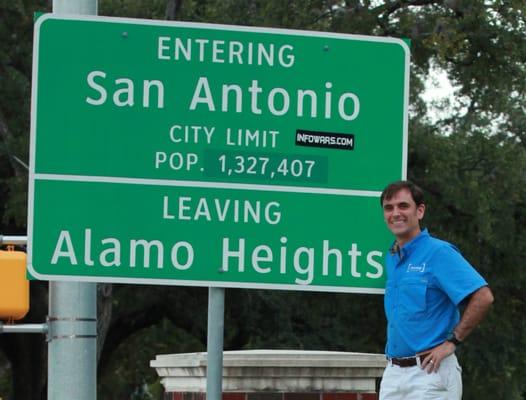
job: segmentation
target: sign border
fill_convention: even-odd
[[[27,267],[30,274],[37,279],[83,282],[96,282],[185,286],[246,288],[252,289],[296,290],[326,292],[383,294],[386,289],[352,287],[305,285],[271,284],[230,282],[174,280],[168,279],[123,278],[65,275],[42,275],[34,270],[32,262],[33,222],[34,196],[35,180],[60,180],[89,181],[89,177],[71,175],[35,174],[36,134],[36,114],[38,94],[38,73],[40,30],[42,24],[49,20],[89,21],[103,23],[110,23],[206,29],[223,31],[269,33],[294,36],[309,36],[326,38],[398,44],[404,51],[405,58],[404,75],[405,79],[404,86],[401,179],[406,179],[407,173],[409,88],[410,49],[406,42],[399,38],[361,35],[316,31],[205,23],[170,21],[100,16],[57,14],[49,13],[38,17],[34,27],[32,84],[30,132],[30,149],[28,187],[28,218]],[[380,192],[372,191],[328,189],[321,190],[317,188],[310,188],[317,194],[380,197]],[[161,185],[161,180],[166,185],[182,186],[183,182],[194,187],[198,182],[185,181],[124,178],[119,178],[122,184],[142,184],[137,181],[145,181],[150,185]],[[268,190],[279,191],[280,185],[273,189],[262,187],[271,185],[228,184],[228,189],[239,190]],[[299,191],[306,188],[281,186],[283,192],[292,191]],[[217,182],[215,186],[225,183]],[[98,177],[109,179],[113,177]]]

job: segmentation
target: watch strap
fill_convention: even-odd
[[[454,346],[460,346],[462,342],[457,338],[454,332],[450,332],[445,340],[450,342],[454,344],[456,345]]]

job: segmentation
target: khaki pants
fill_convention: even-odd
[[[380,400],[461,400],[462,396],[462,389],[461,368],[458,363],[456,356],[453,354],[442,360],[439,370],[429,374],[418,365],[411,367],[400,367],[389,362],[383,374],[380,390]]]

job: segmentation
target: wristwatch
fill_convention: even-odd
[[[453,331],[449,333],[446,338],[446,341],[448,341],[452,343],[456,346],[460,346],[462,342],[458,339]]]

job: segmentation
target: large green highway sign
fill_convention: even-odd
[[[29,272],[38,279],[137,283],[381,293],[384,286],[384,257],[391,240],[382,220],[379,196],[384,184],[404,177],[406,161],[409,51],[406,43],[397,39],[314,32],[110,18],[43,15],[35,25],[29,214]]]

